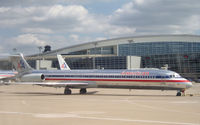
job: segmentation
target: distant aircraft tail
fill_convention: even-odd
[[[59,64],[61,70],[71,70],[61,55],[57,55],[58,60]]]
[[[23,54],[21,53],[18,55],[13,55],[10,57],[12,64],[13,62],[14,67],[18,73],[18,75],[23,75],[30,72],[32,70],[33,70],[24,58]]]

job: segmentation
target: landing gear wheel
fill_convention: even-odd
[[[177,95],[175,96],[181,96],[181,92],[177,92]]]
[[[86,88],[81,88],[80,90],[80,94],[86,94],[87,92]]]
[[[71,90],[69,88],[65,88],[64,93],[66,95],[71,95]]]

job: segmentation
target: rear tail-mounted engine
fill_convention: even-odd
[[[44,74],[36,73],[32,73],[34,74],[27,74],[22,76],[21,79],[22,82],[41,82],[45,80],[45,78]]]

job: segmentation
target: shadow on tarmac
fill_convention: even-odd
[[[15,94],[15,95],[24,96],[24,95],[29,96],[48,96],[52,95],[67,96],[71,96],[69,95],[65,95],[62,93],[56,93],[42,92],[8,92],[0,91],[0,93]],[[87,94],[82,94],[85,95],[91,95],[96,93],[99,91],[94,91],[90,92],[87,92]],[[73,93],[70,95],[81,95],[78,93]]]
[[[141,95],[127,94],[94,94],[94,96],[123,96],[121,97],[126,96],[126,97],[129,96],[135,96],[148,97],[176,97],[176,95]]]
[[[62,96],[66,96],[81,95],[78,93],[73,93],[70,95],[65,95],[62,93],[57,93],[41,92],[8,92],[0,91],[0,93],[14,94],[20,96],[25,96],[23,95],[28,96],[48,96],[57,95]],[[96,93],[99,91],[90,91],[92,92],[88,92],[85,94],[80,94],[82,95],[86,95],[101,96],[127,96],[125,97],[130,96],[139,96],[143,97],[141,96],[152,97],[176,97],[176,95],[142,95],[126,94],[109,94],[105,93],[107,94]]]

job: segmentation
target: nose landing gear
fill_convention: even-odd
[[[185,90],[178,90],[176,96],[183,96],[181,95],[185,96]]]

